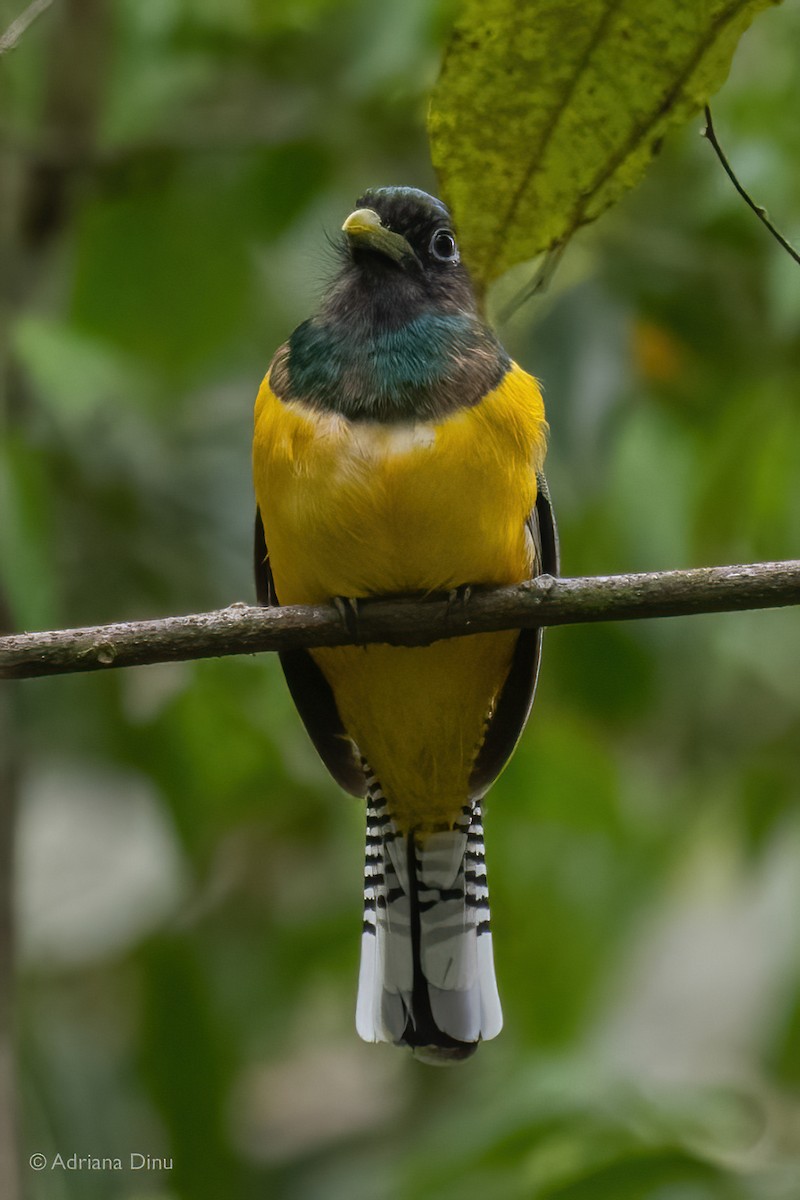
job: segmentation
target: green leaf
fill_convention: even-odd
[[[744,1200],[744,1193],[740,1189],[735,1176],[725,1174],[710,1163],[681,1150],[663,1149],[636,1157],[632,1156],[612,1163],[566,1185],[544,1193],[548,1200],[643,1200],[647,1197],[661,1196],[666,1200]]]
[[[145,1052],[141,1066],[142,1074],[164,1121],[174,1162],[175,1196],[212,1200],[223,1195],[239,1195],[240,1171],[228,1144],[221,1107],[234,1070],[229,1041],[230,1033],[212,999],[200,957],[184,938],[164,936],[146,946],[141,956],[142,1010]]]
[[[130,360],[102,341],[84,336],[64,321],[37,315],[24,315],[12,328],[14,350],[36,390],[37,403],[59,420],[79,426],[101,412],[103,405],[131,392],[147,395],[150,390],[147,376],[134,360]]]
[[[428,132],[442,193],[456,217],[465,258],[479,288],[542,251],[564,244],[579,227],[595,219],[640,179],[668,129],[695,114],[725,80],[736,45],[756,12],[777,0],[586,0],[578,4],[555,0],[464,0],[431,101]]]

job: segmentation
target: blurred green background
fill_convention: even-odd
[[[17,787],[17,1090],[26,1194],[33,1200],[472,1200],[797,1200],[800,1183],[800,619],[790,610],[550,631],[535,718],[488,804],[487,841],[497,963],[507,1027],[468,1064],[439,1073],[391,1047],[362,1045],[353,1027],[361,907],[362,811],[326,778],[290,705],[277,663],[267,655],[15,684],[15,731],[5,739],[5,774]],[[0,453],[0,563],[4,607],[19,630],[198,611],[252,598],[249,443],[254,395],[274,349],[311,310],[335,262],[327,242],[364,186],[399,182],[433,189],[423,121],[453,5],[420,0],[384,6],[361,0],[57,0],[0,63],[3,432]],[[736,197],[700,132],[700,118],[668,142],[642,188],[574,242],[547,296],[526,305],[501,332],[510,350],[543,381],[552,430],[548,472],[560,518],[565,573],[611,573],[796,556],[800,542],[800,274]],[[718,134],[741,176],[789,237],[800,238],[800,7],[790,2],[757,19],[714,106]],[[172,1171],[29,1171],[30,1153],[173,1156]],[[1,30],[22,6],[0,0]],[[501,285],[497,308],[530,270]]]

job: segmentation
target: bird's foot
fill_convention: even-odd
[[[335,596],[331,601],[339,614],[345,629],[355,642],[359,641],[360,633],[359,619],[360,615],[359,606],[360,600],[356,597]]]
[[[469,584],[464,584],[450,590],[447,597],[447,604],[445,616],[449,619],[458,605],[465,613],[473,591],[473,586]]]

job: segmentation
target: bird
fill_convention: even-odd
[[[474,589],[515,584],[558,569],[558,537],[543,467],[548,431],[539,383],[510,357],[483,318],[446,204],[416,187],[389,186],[366,190],[346,220],[336,244],[337,266],[315,314],[298,326],[274,355],[256,399],[252,461],[256,501],[255,568],[258,602],[267,605],[337,603],[356,622],[359,602],[372,597],[440,593],[468,606]],[[513,751],[531,709],[540,664],[540,628],[465,635],[420,647],[377,644],[288,650],[279,655],[289,690],[319,756],[340,787],[367,802],[364,907],[356,1013],[356,1031],[366,1041],[405,1045],[421,1061],[441,1066],[465,1060],[503,1027],[492,946],[482,814],[483,797]]]

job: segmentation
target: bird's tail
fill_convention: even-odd
[[[479,802],[464,807],[460,821],[451,828],[429,832],[401,832],[392,819],[378,781],[368,771],[366,856],[364,894],[364,920],[356,1021],[359,1036],[368,1041],[387,1041],[412,1047],[417,1058],[441,1064],[466,1058],[474,1052],[479,1041],[497,1036],[503,1024],[495,977],[490,926],[481,811]]]

